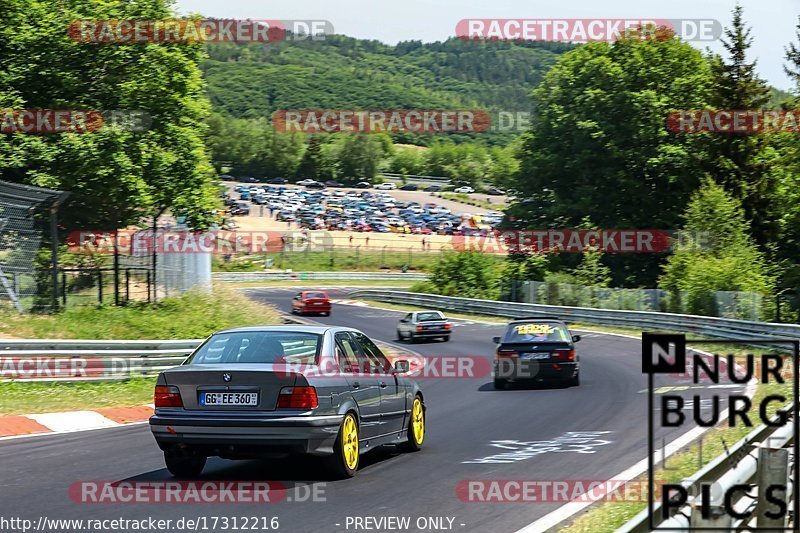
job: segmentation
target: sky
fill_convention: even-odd
[[[176,8],[182,14],[197,13],[214,18],[292,20],[326,20],[331,22],[336,33],[359,38],[375,39],[391,45],[406,40],[438,41],[454,35],[458,20],[479,18],[586,19],[602,18],[693,19],[716,19],[724,25],[729,24],[736,0],[608,0],[601,2],[594,0],[490,0],[291,0],[176,0]],[[800,11],[800,0],[739,0],[744,9],[745,20],[751,26],[753,42],[751,52],[761,76],[778,89],[790,90],[794,85],[784,72],[785,47],[791,42],[797,43],[796,28]],[[691,43],[701,49],[708,47],[715,52],[723,52],[719,42]]]

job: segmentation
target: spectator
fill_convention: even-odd
[[[353,236],[352,233],[349,237],[349,244],[351,248],[353,245]]]
[[[366,236],[365,239],[365,246],[368,247],[369,245],[369,236]]]

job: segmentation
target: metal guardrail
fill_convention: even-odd
[[[193,350],[201,343],[204,339],[172,340],[73,340],[51,339],[1,339],[0,344],[0,379],[11,379],[17,381],[75,380],[117,379],[136,376],[145,376],[180,365]]]
[[[388,289],[361,289],[348,294],[349,298],[372,300],[390,303],[412,305],[466,313],[509,318],[540,315],[557,316],[568,322],[626,327],[643,330],[654,329],[689,333],[723,339],[746,340],[779,339],[793,340],[800,339],[800,325],[792,324],[765,323],[714,317],[643,311],[616,310],[546,305],[474,299],[407,292]]]
[[[774,427],[761,425],[738,442],[725,455],[718,457],[696,473],[680,483],[690,495],[688,504],[680,509],[668,519],[657,524],[657,529],[677,531],[693,528],[711,528],[728,531],[742,531],[754,527],[763,529],[774,528],[776,532],[790,526],[785,517],[770,517],[767,513],[771,508],[766,504],[765,491],[769,485],[784,485],[788,488],[782,496],[787,503],[791,501],[796,480],[792,479],[793,461],[799,460],[790,454],[788,445],[794,438],[794,423]],[[734,504],[740,514],[750,513],[748,518],[735,520],[732,516],[724,512],[723,503],[725,493],[734,486],[747,483],[756,489],[754,497],[751,490]],[[617,533],[645,533],[650,531],[649,509],[645,509],[617,530]],[[700,486],[712,486],[708,517],[703,517],[699,510],[700,500]],[[657,502],[652,509],[654,513],[660,512],[662,505]],[[791,416],[793,409],[790,405],[781,410]],[[776,421],[780,415],[776,414],[771,421]],[[790,521],[796,524],[796,517],[791,517]]]
[[[428,279],[428,274],[418,273],[367,272],[215,272],[213,276],[213,281],[232,282],[289,280],[293,281],[314,280],[350,280],[354,281],[373,280],[406,280],[410,282]]]

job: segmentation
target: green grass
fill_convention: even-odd
[[[202,338],[219,329],[236,326],[282,323],[275,308],[254,302],[239,292],[221,287],[216,287],[211,294],[191,292],[181,297],[167,298],[155,304],[138,303],[117,307],[112,305],[71,307],[52,315],[20,315],[7,311],[0,312],[0,332],[14,337],[27,338],[103,339],[175,339]]]
[[[381,251],[377,245],[375,250],[353,250],[342,248],[332,251],[297,252],[277,253],[254,256],[250,259],[235,260],[226,264],[219,258],[215,258],[212,267],[214,271],[264,271],[264,257],[274,260],[271,269],[290,269],[297,271],[379,271],[388,270],[399,271],[405,265],[410,272],[428,272],[439,260],[439,251],[423,252],[418,245],[416,250],[408,251]]]
[[[503,211],[507,206],[503,203],[498,201],[496,202],[489,202],[471,197],[470,195],[463,193],[456,193],[444,192],[438,194],[439,197],[445,199],[485,209],[499,211]]]
[[[136,378],[119,381],[53,382],[47,383],[25,382],[0,382],[0,415],[24,414],[93,409],[105,407],[136,406],[152,403],[155,376],[151,378]]]
[[[260,281],[238,282],[217,282],[225,286],[233,288],[288,287],[312,287],[316,286],[333,287],[363,287],[367,288],[378,287],[402,288],[409,289],[409,281],[399,280],[310,280],[297,278],[296,280],[280,280]]]

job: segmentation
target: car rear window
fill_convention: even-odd
[[[421,322],[427,321],[431,321],[442,320],[443,316],[438,312],[422,312],[417,314],[417,320]]]
[[[570,336],[566,327],[562,324],[554,322],[533,322],[529,323],[516,323],[509,325],[502,342],[562,342],[570,340]]]
[[[323,292],[306,292],[305,294],[305,298],[310,299],[326,299],[329,297]]]
[[[251,332],[242,332],[222,333],[214,335],[197,350],[187,363],[192,364],[225,364],[248,363],[283,363],[316,364],[321,344],[321,335],[302,332],[274,331],[253,331]]]

